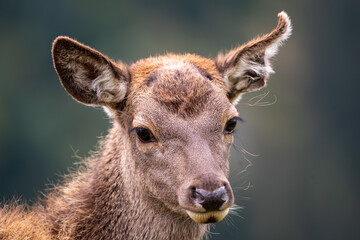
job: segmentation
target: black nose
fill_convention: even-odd
[[[202,206],[205,210],[210,211],[215,210],[219,210],[222,205],[228,200],[228,197],[226,191],[225,186],[223,186],[212,192],[207,191],[203,189],[194,189],[193,196],[196,202]]]

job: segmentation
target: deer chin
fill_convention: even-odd
[[[205,224],[210,223],[215,223],[220,221],[228,214],[229,210],[229,208],[226,209],[217,211],[199,212],[195,212],[188,210],[186,210],[187,214],[191,217],[190,218],[196,222]]]

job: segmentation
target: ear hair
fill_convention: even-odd
[[[285,12],[278,13],[278,26],[268,34],[254,39],[253,40],[230,51],[225,55],[219,54],[215,61],[216,66],[223,77],[228,90],[228,96],[230,101],[234,104],[238,102],[242,93],[258,90],[264,86],[269,75],[274,72],[270,64],[269,59],[275,55],[282,44],[291,34],[292,29],[291,22],[288,16]]]
[[[72,97],[78,101],[87,105],[104,106],[111,108],[117,108],[119,104],[123,101],[127,93],[130,75],[125,64],[121,63],[115,63],[107,57],[99,52],[72,39],[67,37],[59,37],[54,40],[52,51],[54,65],[63,86]]]

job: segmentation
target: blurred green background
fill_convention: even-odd
[[[237,135],[231,158],[231,183],[234,189],[237,204],[245,208],[236,216],[232,216],[212,227],[211,239],[279,239],[283,240],[312,239],[360,239],[360,148],[359,143],[360,127],[359,94],[360,80],[358,75],[360,38],[359,1],[287,1],[283,0],[267,1],[189,1],[70,1],[10,1],[0,0],[0,199],[9,200],[15,195],[31,202],[52,182],[57,182],[77,160],[76,155],[84,157],[96,144],[98,136],[105,135],[109,126],[108,119],[101,109],[92,109],[76,103],[62,88],[52,65],[50,48],[53,40],[60,35],[70,36],[95,48],[113,58],[130,63],[142,58],[167,52],[191,52],[213,57],[221,50],[229,49],[275,27],[277,13],[283,10],[287,11],[294,25],[293,35],[281,49],[273,64],[276,72],[270,79],[268,87],[260,92],[246,95],[238,109],[245,122],[238,127]],[[276,103],[266,107],[246,105],[252,97],[268,92],[263,101]],[[258,157],[242,153],[240,145]],[[244,172],[247,165],[247,158],[253,165]]]

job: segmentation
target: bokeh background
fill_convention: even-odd
[[[191,52],[213,57],[221,50],[230,49],[260,34],[269,32],[276,24],[278,11],[286,10],[292,20],[294,28],[292,37],[282,48],[273,62],[276,74],[272,75],[268,87],[257,93],[245,95],[238,109],[245,122],[238,127],[231,159],[231,183],[235,191],[236,203],[243,208],[241,212],[212,227],[211,239],[275,239],[279,240],[316,239],[360,239],[360,166],[359,55],[360,38],[359,1],[314,0],[292,1],[285,0],[263,1],[259,0],[243,1],[193,1],[189,0],[175,1],[73,1],[69,0],[59,1],[10,1],[0,0],[0,200],[5,201],[17,196],[32,202],[36,199],[49,183],[57,182],[78,159],[74,156],[85,157],[96,144],[99,136],[105,135],[109,126],[109,121],[101,109],[94,109],[78,104],[64,92],[53,69],[50,48],[55,36],[64,35],[70,36],[95,48],[113,58],[130,63],[142,58],[167,52]],[[260,98],[251,99],[263,93],[262,104],[252,104]],[[242,153],[242,147],[253,154]]]

